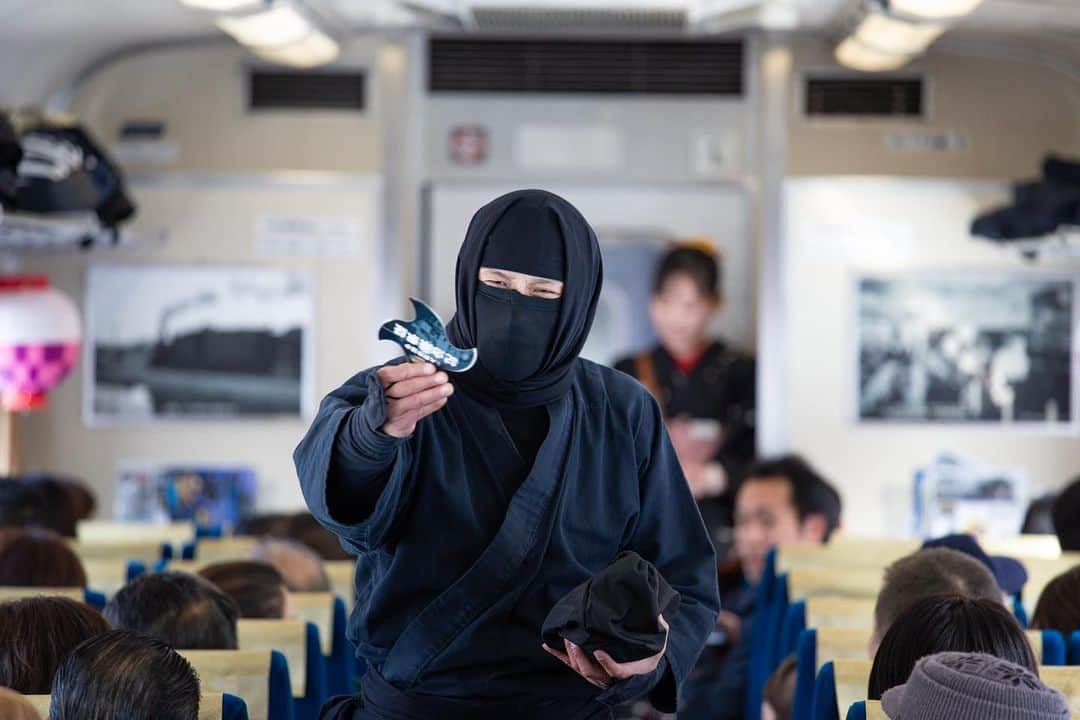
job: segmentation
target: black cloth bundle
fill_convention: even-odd
[[[678,610],[680,597],[653,565],[635,552],[623,552],[617,556],[615,562],[568,593],[550,611],[543,625],[542,634],[545,644],[560,651],[565,647],[563,639],[569,640],[590,654],[602,649],[620,664],[650,657],[663,650],[666,634],[656,618],[662,614],[669,626]]]
[[[1013,203],[990,211],[975,218],[971,226],[972,234],[1000,242],[1032,239],[1048,235],[1063,227],[1080,226],[1080,161],[1067,159],[1050,155],[1043,160],[1043,179],[1018,183],[1013,186]]]

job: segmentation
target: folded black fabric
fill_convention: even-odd
[[[678,609],[680,597],[653,565],[634,552],[622,552],[614,563],[568,593],[552,608],[544,622],[542,633],[544,642],[554,649],[564,649],[564,639],[570,640],[591,655],[595,650],[604,650],[616,661],[622,663],[644,659],[659,653],[664,647],[666,633],[657,620],[660,614],[670,624]]]

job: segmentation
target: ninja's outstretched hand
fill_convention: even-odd
[[[431,363],[405,363],[381,367],[376,373],[386,394],[386,420],[380,430],[388,435],[401,438],[411,435],[420,419],[435,412],[444,406],[455,388],[449,383],[448,374],[439,370]]]

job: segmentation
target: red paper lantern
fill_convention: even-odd
[[[0,402],[5,410],[16,411],[39,409],[45,405],[47,393],[66,377],[78,359],[81,335],[79,310],[68,297],[50,286],[48,279],[42,276],[0,276]]]

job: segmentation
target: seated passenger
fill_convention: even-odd
[[[20,530],[6,533],[0,547],[0,587],[42,587],[65,588],[85,587],[87,583],[86,573],[78,556],[59,535],[46,530]]]
[[[119,590],[105,608],[105,616],[114,628],[135,631],[160,640],[177,649],[228,650],[237,649],[237,620],[239,611],[234,601],[210,582],[198,576],[175,572],[147,574],[140,576]]]
[[[868,686],[868,699],[879,700],[884,692],[905,682],[918,661],[925,656],[943,652],[974,652],[983,653],[1018,664],[1038,676],[1038,663],[1026,634],[1012,614],[998,600],[974,599],[953,595],[942,595],[925,598],[915,603],[895,621],[885,634],[874,658]]]
[[[1035,629],[1051,629],[1060,631],[1065,637],[1080,629],[1080,566],[1076,566],[1057,576],[1046,585],[1039,598],[1031,622],[1031,627]]]
[[[986,654],[945,652],[920,659],[909,678],[903,683],[887,691],[882,698],[883,709],[891,720],[1012,720],[1020,718],[1027,720],[1068,720],[1070,713],[1065,697],[1043,684],[1037,676],[1024,666]]]
[[[56,672],[49,715],[50,720],[196,720],[199,714],[200,684],[194,669],[184,658],[163,642],[130,631],[112,630],[84,643],[73,651]]]
[[[253,559],[268,563],[277,569],[284,579],[289,590],[296,592],[325,592],[331,590],[331,584],[323,566],[323,561],[314,551],[296,541],[277,539],[264,539],[256,548],[252,555]]]
[[[86,640],[108,631],[108,624],[99,613],[83,603],[60,597],[35,597],[0,604],[0,685],[26,695],[49,694],[56,668],[74,648]]]
[[[720,569],[721,611],[716,624],[725,641],[705,649],[689,679],[679,707],[679,720],[722,720],[743,718],[748,652],[747,626],[752,615],[755,589],[763,573],[766,556],[770,549],[789,542],[824,543],[840,525],[841,500],[837,491],[804,460],[796,456],[788,456],[760,463],[751,470],[737,492],[735,508],[735,550],[738,562],[723,564]]]
[[[212,583],[231,598],[237,604],[240,618],[263,619],[280,619],[293,617],[290,596],[281,575],[273,566],[266,563],[253,561],[232,561],[212,564],[203,568],[198,574]]]
[[[882,585],[875,604],[874,625],[868,655],[874,656],[885,634],[899,616],[921,599],[939,595],[958,595],[970,598],[1001,601],[1001,594],[994,577],[986,567],[966,554],[946,548],[932,548],[915,552],[896,561],[886,568]]]

